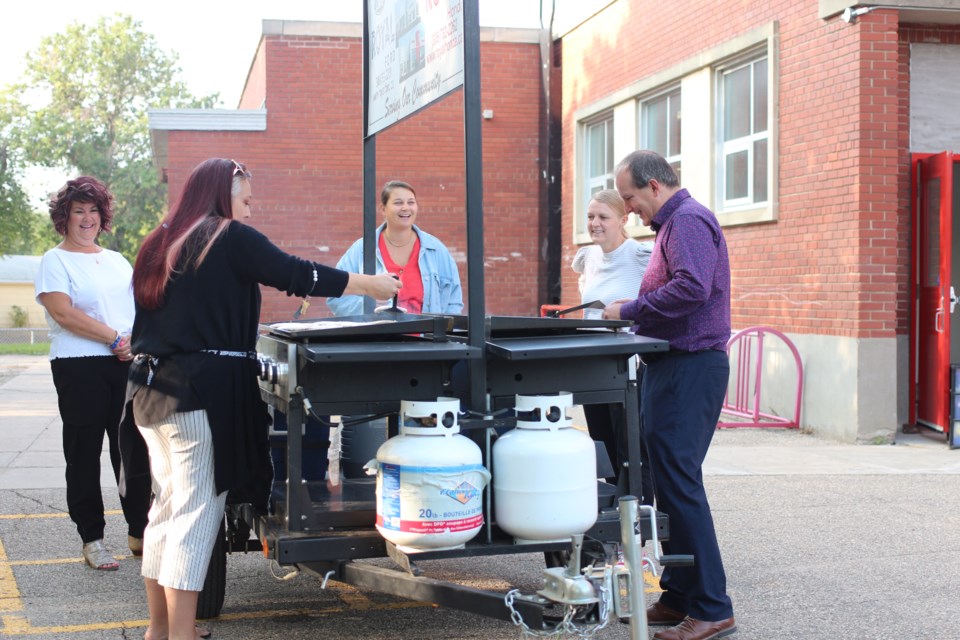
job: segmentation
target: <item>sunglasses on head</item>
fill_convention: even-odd
[[[232,176],[240,175],[248,178],[252,175],[239,163],[236,160],[230,159],[234,166]]]

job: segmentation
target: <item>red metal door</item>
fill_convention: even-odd
[[[950,340],[950,318],[954,305],[953,288],[951,284],[952,222],[952,183],[953,153],[945,152],[918,161],[918,263],[917,284],[918,288],[917,357],[917,421],[940,431],[947,431],[950,417],[949,394]]]

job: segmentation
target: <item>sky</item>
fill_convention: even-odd
[[[101,17],[121,13],[130,15],[141,24],[143,31],[153,35],[162,51],[176,53],[183,80],[194,95],[203,96],[218,93],[221,108],[236,108],[262,33],[263,19],[362,22],[363,0],[231,0],[225,3],[202,0],[7,0],[3,9],[5,33],[0,40],[0,88],[22,79],[25,54],[36,50],[44,37],[61,33],[72,23],[95,24]],[[539,28],[540,0],[479,0],[481,26]],[[64,178],[61,170],[33,167],[26,170],[22,184],[32,201],[44,202],[48,193],[59,188]]]
[[[303,20],[361,22],[363,0],[232,0],[228,2],[211,2],[207,0],[165,0],[161,2],[141,0],[11,0],[4,6],[5,32],[0,41],[0,87],[19,80],[24,68],[23,60],[26,54],[37,49],[43,37],[63,32],[70,23],[95,24],[100,17],[120,12],[128,14],[141,23],[143,30],[153,35],[162,50],[176,53],[187,85],[196,96],[219,92],[224,108],[235,108],[261,35],[263,19]],[[480,0],[480,26],[539,27],[540,0]]]

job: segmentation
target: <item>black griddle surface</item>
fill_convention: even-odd
[[[263,326],[272,335],[294,341],[303,342],[318,340],[351,339],[370,337],[398,336],[414,334],[431,334],[443,336],[452,326],[451,316],[426,315],[385,312],[323,319],[300,320]],[[356,323],[344,326],[344,323]]]

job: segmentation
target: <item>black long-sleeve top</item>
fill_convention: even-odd
[[[213,436],[216,491],[234,490],[245,497],[251,491],[259,495],[271,475],[268,434],[269,416],[258,388],[255,352],[261,304],[260,283],[296,296],[341,296],[348,282],[348,273],[286,254],[255,229],[234,220],[217,239],[199,268],[185,267],[167,284],[163,305],[158,309],[145,309],[138,304],[132,335],[133,353],[143,354],[131,368],[128,396],[137,425],[158,423],[176,411],[206,410]]]

